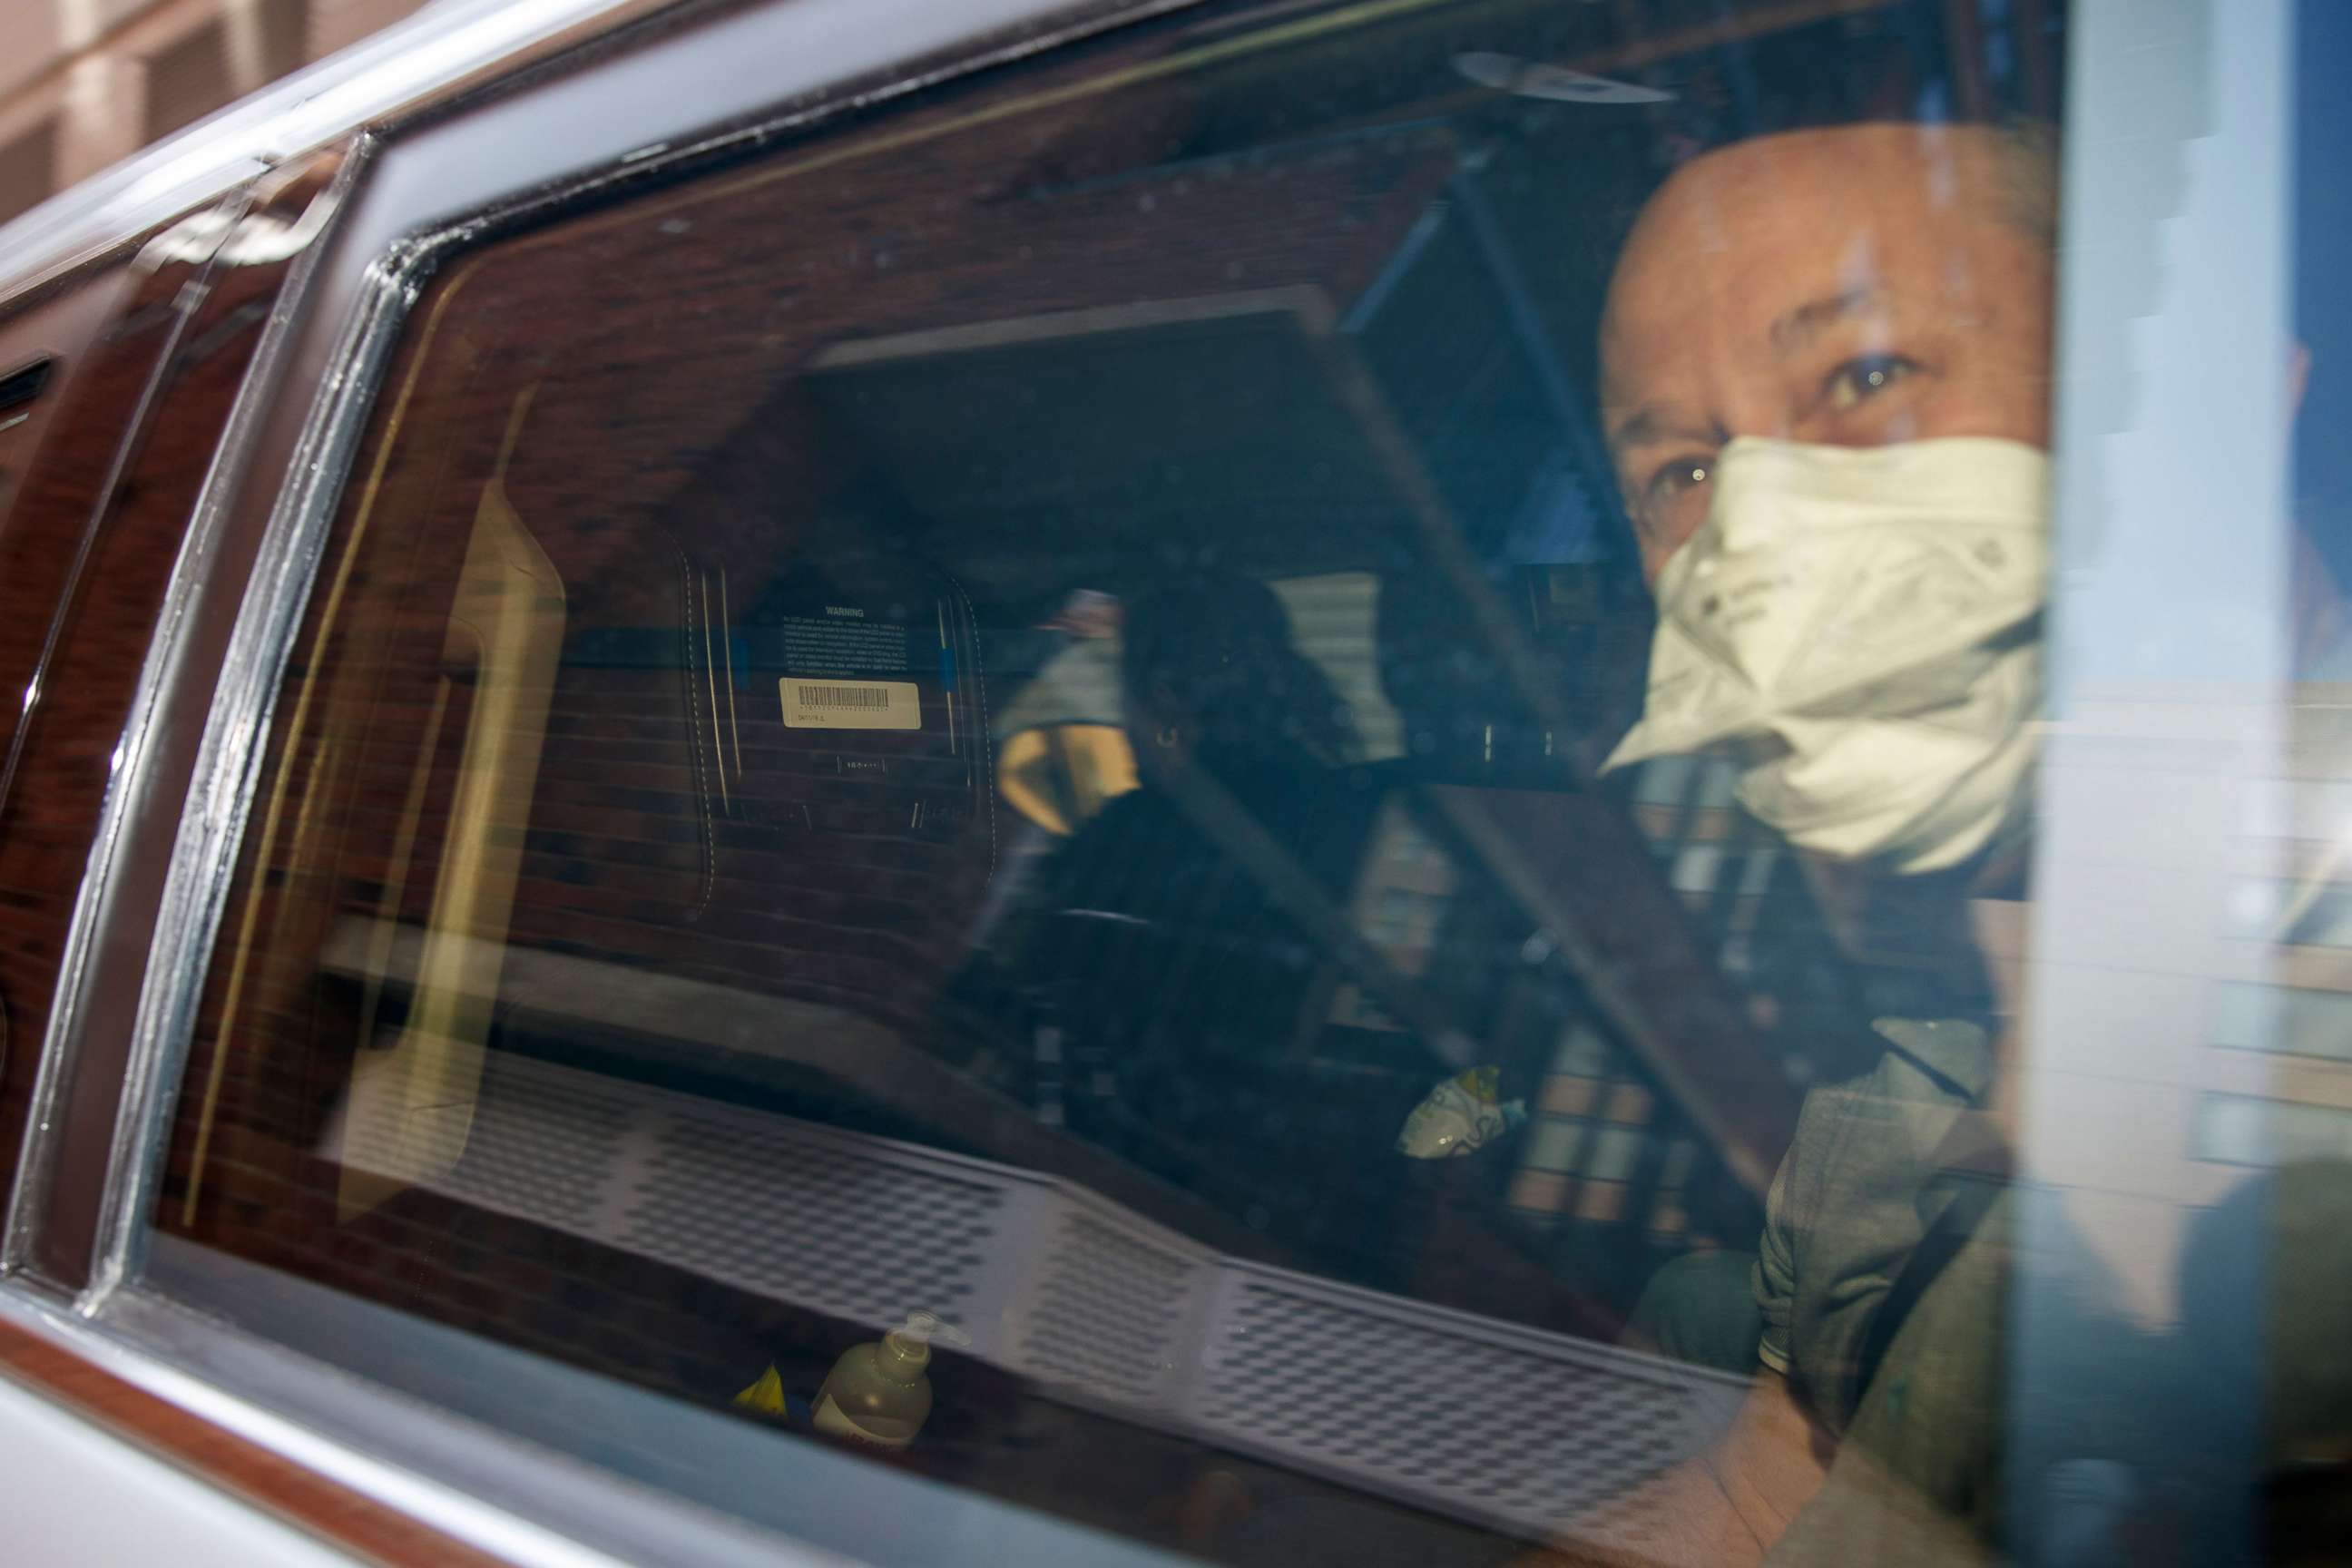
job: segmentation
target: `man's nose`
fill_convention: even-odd
[[[1791,439],[1796,436],[1796,418],[1787,393],[1777,376],[1768,379],[1750,374],[1727,375],[1719,388],[1717,424],[1726,441],[1745,437]]]

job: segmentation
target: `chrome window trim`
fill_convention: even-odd
[[[363,276],[359,307],[347,321],[332,359],[342,367],[312,406],[291,480],[282,491],[247,581],[246,609],[235,624],[215,703],[207,717],[146,964],[122,1096],[118,1106],[90,1279],[78,1297],[78,1310],[92,1317],[135,1270],[179,1081],[185,1064],[212,942],[233,871],[277,688],[348,466],[362,432],[377,376],[389,357],[415,292],[399,269],[378,261]],[[177,658],[185,605],[162,626],[148,668],[165,668]],[[215,522],[200,543],[193,530],[187,549],[209,555],[229,502],[208,489],[198,513]],[[44,1047],[44,1073],[73,1053],[75,1041],[54,1027]],[[11,1245],[26,1248],[39,1214],[11,1215]],[[67,1136],[68,1129],[45,1125],[27,1131],[27,1173],[36,1134],[43,1143]],[[86,884],[82,902],[96,901]]]
[[[116,247],[125,236],[146,230],[359,127],[427,103],[489,66],[520,59],[582,25],[620,20],[646,0],[442,0],[85,180],[0,226],[0,301],[38,288]]]
[[[134,770],[125,765],[147,731],[146,720],[161,680],[155,666],[165,642],[158,637],[143,659],[124,736],[118,743],[114,773],[110,779],[68,922],[17,1160],[0,1230],[0,1278],[23,1268],[50,1186],[50,1152],[62,1135],[59,1116],[68,1082],[68,1058],[47,1043],[70,1037],[76,1027],[89,965]],[[44,685],[89,557],[114,508],[122,481],[135,459],[160,392],[215,263],[209,253],[199,261],[173,305],[171,322],[110,460],[91,515],[85,520],[31,678],[33,691]],[[32,698],[0,762],[0,805],[5,805],[35,716]],[[158,627],[169,627],[174,596],[183,595],[193,529],[183,540],[159,616]],[[233,195],[221,205],[230,223],[245,210],[245,200]],[[215,250],[226,226],[210,241]]]
[[[84,872],[71,913],[17,1165],[0,1236],[0,1276],[24,1268],[55,1176],[54,1155],[71,1041],[79,1026],[84,976],[100,937],[112,882],[112,867],[155,728],[179,628],[210,569],[233,479],[283,369],[289,338],[325,246],[366,161],[368,142],[356,137],[320,200],[330,203],[330,228],[293,260],[213,451],[158,611],[155,632],[141,668]],[[131,1114],[142,1077],[135,1043],[121,1116]]]

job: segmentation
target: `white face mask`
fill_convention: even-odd
[[[1880,858],[1900,872],[1927,872],[1956,865],[2021,826],[2025,812],[2041,692],[2037,626],[2048,578],[2048,458],[2032,446],[1966,437],[1858,449],[1740,437],[1719,453],[1706,520],[1668,561],[1658,579],[1659,616],[1643,716],[1603,768],[1739,742],[1767,755],[1741,774],[1740,802],[1798,846],[1844,858]]]

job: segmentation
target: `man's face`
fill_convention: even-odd
[[[1645,209],[1617,268],[1601,327],[1602,413],[1613,462],[1649,581],[1705,519],[1716,454],[1733,437],[1764,437],[1857,447],[1942,437],[2000,437],[2047,447],[2052,268],[2048,248],[2020,221],[1994,134],[1969,129],[1874,125],[1759,138],[1697,160],[1676,174]]]

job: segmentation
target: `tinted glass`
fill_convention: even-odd
[[[1231,1563],[1496,1563],[1543,1542],[1696,1561],[1963,1554],[2077,1530],[2096,1552],[2179,1527],[2186,1447],[2105,1383],[2013,1504],[2006,1480],[2019,994],[2034,889],[2063,27],[2045,6],[1706,5],[1214,8],[992,75],[460,257],[419,298],[331,532],[280,693],[176,1118],[158,1224],[194,1241],[741,1417],[743,1443],[826,1444],[1149,1542]],[[2081,1317],[2131,1350],[2084,1373],[2176,1392],[2200,1363],[2094,1268],[2063,1276]],[[2244,1113],[2221,1100],[2177,1158],[2242,1173]]]

